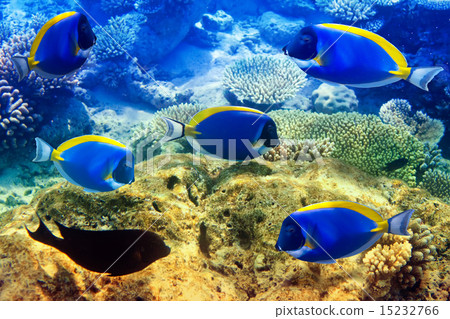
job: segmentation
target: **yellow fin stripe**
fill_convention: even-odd
[[[208,108],[199,112],[196,114],[194,116],[188,124],[194,127],[201,122],[210,116],[220,112],[227,111],[245,111],[252,112],[260,114],[264,114],[264,112],[251,108],[246,107],[234,106],[224,106],[220,107],[216,107]]]
[[[73,10],[72,12],[68,12],[58,15],[47,22],[44,25],[40,30],[36,36],[35,40],[33,42],[30,53],[30,57],[34,57],[41,41],[47,31],[54,25],[60,21],[66,18],[75,14],[77,13]]]
[[[330,202],[325,202],[311,205],[304,207],[297,211],[306,211],[324,208],[344,208],[349,209],[355,211],[372,220],[378,223],[385,221],[376,211],[368,207],[354,202],[348,201],[328,201]]]
[[[389,226],[389,225],[388,221],[384,220],[382,222],[378,222],[378,227],[371,230],[371,232],[388,232]]]
[[[126,148],[126,146],[112,139],[106,137],[93,135],[86,135],[78,137],[77,137],[67,141],[60,145],[57,149],[60,153],[75,146],[86,142],[97,142],[109,144],[124,148]]]
[[[354,27],[338,24],[325,23],[321,25],[323,26],[343,31],[352,33],[366,38],[371,40],[376,43],[386,51],[397,64],[400,68],[407,67],[407,62],[405,58],[401,52],[392,44],[382,37],[376,34],[369,31]]]
[[[57,150],[53,150],[51,156],[51,161],[64,161],[64,159],[60,156],[61,154],[61,152]]]
[[[388,72],[399,77],[406,80],[409,76],[411,71],[411,68],[407,67],[400,67],[398,71],[390,71]]]

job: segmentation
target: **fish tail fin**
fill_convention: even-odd
[[[396,234],[397,235],[410,236],[410,235],[407,230],[409,222],[411,216],[414,211],[413,209],[410,209],[396,215],[388,219],[388,223],[389,227],[388,229],[388,233]]]
[[[410,74],[406,81],[408,81],[414,85],[426,91],[430,91],[428,89],[428,84],[439,72],[443,71],[443,67],[412,67],[411,70]]]
[[[39,221],[39,225],[38,229],[34,232],[31,232],[25,225],[25,228],[31,238],[44,244],[50,245],[51,246],[56,247],[57,244],[61,239],[53,235],[51,232],[42,221],[40,217],[38,215]]]
[[[36,156],[33,160],[33,162],[43,162],[51,160],[53,150],[55,150],[50,145],[40,138],[38,136],[36,139],[35,137],[36,145]]]
[[[30,71],[30,68],[28,62],[28,58],[24,56],[18,55],[17,54],[11,58],[14,64],[15,68],[19,75],[19,81],[20,81],[26,77]]]
[[[164,117],[161,118],[165,121],[167,128],[167,130],[164,136],[161,140],[161,143],[170,141],[183,137],[185,134],[185,127],[186,125],[182,123],[172,119]]]

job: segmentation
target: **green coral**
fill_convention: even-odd
[[[223,81],[225,89],[225,97],[233,104],[242,104],[255,107],[269,105],[280,105],[289,99],[294,97],[300,88],[304,86],[306,82],[305,78],[306,74],[301,70],[297,66],[294,62],[286,58],[263,55],[256,55],[249,58],[239,60],[225,70]]]
[[[411,186],[416,186],[416,169],[424,160],[424,144],[404,129],[385,124],[376,115],[364,115],[356,113],[349,113],[323,114],[306,112],[298,110],[279,110],[268,113],[277,124],[278,132],[281,137],[300,140],[309,139],[322,139],[329,138],[334,144],[333,157],[340,159],[369,173],[375,175],[385,174],[393,178],[399,178],[405,181]],[[391,172],[386,172],[384,169],[388,163],[404,157],[408,160],[407,165]]]
[[[422,179],[420,186],[426,189],[434,196],[441,198],[448,203],[450,203],[450,173],[439,169],[430,169],[425,172]]]

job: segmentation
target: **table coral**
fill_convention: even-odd
[[[306,139],[319,139],[328,138],[336,145],[332,156],[340,159],[374,175],[386,174],[390,176],[402,179],[412,186],[416,186],[416,172],[418,165],[423,163],[423,144],[404,129],[385,124],[375,115],[364,115],[356,113],[338,113],[330,115],[293,110],[279,110],[268,113],[276,121],[279,137],[301,140]],[[383,171],[387,164],[400,158],[405,158],[409,161],[405,166],[391,172]]]
[[[248,58],[239,60],[234,64],[226,68],[224,73],[223,82],[225,90],[225,97],[233,104],[237,103],[255,107],[280,105],[287,100],[294,97],[298,90],[305,85],[306,81],[304,72],[298,68],[294,62],[284,57],[263,55],[258,55]]]

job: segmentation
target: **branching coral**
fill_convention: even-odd
[[[366,20],[373,16],[376,12],[373,8],[374,1],[370,0],[363,0],[359,1],[351,0],[316,0],[316,5],[323,11],[328,14],[340,19],[348,21],[353,21]]]
[[[368,269],[367,287],[372,297],[376,298],[387,297],[390,299],[409,299],[409,295],[415,291],[412,288],[420,289],[419,284],[424,278],[424,271],[428,269],[429,262],[433,260],[436,253],[436,249],[431,243],[434,237],[431,233],[426,225],[422,224],[421,219],[417,218],[410,222],[409,230],[412,234],[411,238],[389,234],[383,236],[379,243],[364,255],[363,262]]]
[[[411,255],[412,246],[405,237],[400,237],[398,240],[390,244],[378,244],[373,248],[367,252],[363,259],[363,263],[368,269],[368,279],[370,295],[374,298],[384,297],[391,289],[391,280],[410,259]]]
[[[442,121],[431,118],[424,113],[419,111],[414,114],[411,111],[411,106],[407,100],[397,99],[392,99],[381,106],[379,114],[384,123],[390,124],[398,127],[402,127],[414,135],[420,140],[424,142],[438,143],[444,134],[444,126]]]
[[[416,172],[417,166],[423,163],[423,144],[404,129],[385,124],[375,115],[363,115],[356,113],[337,113],[329,115],[318,113],[312,113],[296,110],[281,110],[268,113],[277,124],[278,132],[281,137],[300,140],[307,139],[319,139],[329,138],[335,145],[333,157],[338,158],[367,172],[376,175],[384,174],[383,171],[387,164],[400,158],[408,159],[407,165],[403,167],[388,173],[392,177],[403,179],[411,186],[416,186]]]
[[[330,157],[334,149],[334,143],[327,138],[319,141],[311,140],[298,141],[288,140],[284,140],[276,147],[272,149],[263,156],[265,160],[272,161],[294,160],[297,161],[309,161],[318,160],[324,157]]]
[[[109,13],[113,13],[117,14],[119,10],[120,11],[125,12],[125,11],[129,11],[133,8],[134,2],[133,0],[101,0],[101,6],[102,10]]]
[[[94,49],[97,59],[102,60],[110,59],[121,55],[125,54],[125,51],[131,50],[137,40],[137,34],[140,29],[140,25],[148,21],[144,15],[137,13],[130,13],[120,16],[113,17],[108,20],[107,25],[102,28],[98,26],[93,28],[94,32],[97,36],[97,42]]]
[[[165,2],[164,1],[154,0],[137,0],[134,5],[135,9],[139,12],[147,15],[155,13],[163,9],[165,4]]]
[[[339,112],[348,112],[357,111],[358,101],[354,92],[354,91],[344,86],[334,86],[324,83],[319,86],[319,88],[313,91],[311,99],[314,107],[317,112],[329,114]]]
[[[249,58],[240,60],[225,70],[223,81],[225,89],[225,95],[232,104],[239,102],[249,106],[281,104],[288,99],[293,98],[298,90],[305,85],[306,81],[304,72],[299,69],[294,62],[285,58],[261,55],[257,55]]]
[[[432,10],[449,10],[450,8],[450,0],[414,0],[418,5],[427,9]]]

